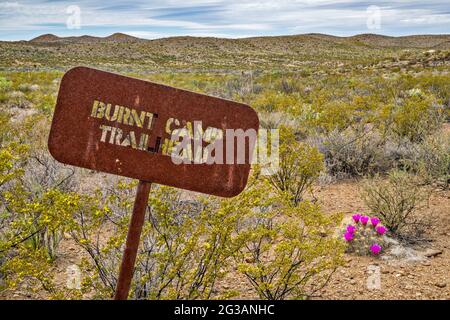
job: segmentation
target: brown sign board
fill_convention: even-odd
[[[250,142],[244,161],[236,161],[237,155],[233,153],[233,162],[215,163],[203,158],[205,154],[203,150],[218,137],[219,131],[223,140],[229,129],[258,131],[259,121],[256,112],[247,105],[137,79],[84,67],[76,67],[65,74],[61,83],[49,138],[49,150],[53,157],[62,163],[193,191],[220,196],[229,197],[237,195],[245,188],[250,170],[250,155],[253,147]],[[175,147],[171,134],[178,130],[194,134],[199,132],[201,143],[199,154],[198,148],[182,159],[191,161],[175,162],[170,152]]]

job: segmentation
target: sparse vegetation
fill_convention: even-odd
[[[281,194],[285,194],[295,206],[302,200],[305,193],[310,190],[312,185],[318,177],[323,169],[323,156],[317,149],[306,144],[297,141],[295,135],[290,128],[281,127],[280,133],[279,168],[268,176],[269,181]]]
[[[318,206],[309,202],[303,202],[297,205],[293,204],[290,198],[274,195],[274,190],[268,185],[263,183],[252,186],[242,197],[245,202],[235,204],[239,213],[238,228],[236,240],[238,252],[235,256],[238,266],[238,270],[243,273],[250,283],[255,289],[261,299],[280,300],[289,298],[304,299],[313,297],[318,291],[324,287],[337,267],[343,263],[343,255],[344,247],[342,242],[333,237],[333,230],[340,224],[341,215],[324,215]]]
[[[393,233],[401,237],[415,236],[416,237],[422,235],[425,226],[425,222],[417,216],[417,211],[426,204],[429,197],[429,193],[421,189],[418,177],[402,171],[394,170],[389,173],[387,180],[383,180],[379,176],[368,180],[364,186],[363,195],[365,201],[367,205],[372,211],[377,213],[386,227]]]
[[[392,38],[365,35],[346,38],[312,35],[234,40],[183,38],[148,41],[119,36],[106,40],[86,38],[61,40],[47,35],[32,42],[0,42],[0,298],[10,298],[12,293],[27,291],[26,298],[110,298],[114,290],[136,184],[129,180],[117,181],[101,174],[61,165],[52,159],[47,149],[47,137],[60,79],[64,71],[75,65],[87,65],[182,88],[247,103],[258,111],[262,128],[280,128],[280,170],[267,178],[256,174],[243,194],[230,200],[199,196],[159,186],[152,190],[130,297],[138,299],[200,299],[237,297],[271,299],[304,299],[327,295],[326,288],[334,288],[344,295],[340,284],[331,284],[336,269],[346,262],[340,211],[353,212],[360,203],[352,201],[351,208],[342,209],[341,197],[362,199],[361,206],[380,218],[394,240],[415,240],[432,237],[442,247],[448,246],[448,188],[450,180],[450,138],[448,133],[450,114],[450,54],[447,36]],[[81,289],[65,289],[62,269],[66,267],[66,255],[82,268]],[[441,223],[428,229],[431,211],[441,216]],[[345,189],[345,184],[363,186],[360,198],[353,189]],[[324,176],[337,185],[317,185],[317,179]],[[434,297],[449,298],[432,284]],[[360,288],[352,284],[355,299],[361,297]],[[381,256],[387,247],[377,235]],[[442,272],[447,264],[438,262],[433,267]],[[441,202],[428,211],[427,204],[437,199]]]
[[[138,256],[131,295],[135,299],[207,299],[211,297],[216,281],[224,276],[228,259],[232,253],[230,249],[231,236],[237,217],[235,212],[218,209],[205,199],[197,201],[182,200],[180,192],[166,187],[153,189],[149,202],[148,213],[142,236],[142,247]],[[106,206],[98,209],[98,203],[76,212],[74,224],[78,226],[71,231],[76,242],[80,244],[89,255],[91,259],[85,262],[86,272],[90,275],[84,279],[84,290],[90,291],[99,298],[110,298],[114,292],[129,220],[129,209],[132,205],[135,183],[129,184],[121,182],[116,190],[109,190],[106,196]],[[107,229],[109,236],[99,241]]]

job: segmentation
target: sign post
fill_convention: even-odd
[[[114,299],[117,300],[126,300],[128,296],[134,269],[135,262],[139,245],[142,228],[144,223],[147,204],[152,183],[141,181],[140,180],[138,185],[130,223],[126,241],[126,245],[124,251]]]
[[[128,297],[152,182],[192,191],[224,197],[235,197],[245,188],[248,178],[260,120],[255,111],[247,105],[89,68],[78,67],[68,71],[62,79],[51,127],[48,145],[50,152],[55,159],[62,163],[140,180],[138,186],[115,295],[117,301]]]

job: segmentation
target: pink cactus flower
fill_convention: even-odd
[[[356,227],[352,225],[348,225],[346,229],[348,233],[354,234],[356,231]]]
[[[360,221],[361,215],[357,214],[353,215],[352,217],[355,223],[358,223]]]
[[[375,227],[380,223],[380,219],[376,218],[377,217],[373,217],[369,220],[371,220],[371,224]]]
[[[362,216],[360,219],[360,222],[364,225],[366,225],[368,223],[369,219],[370,218],[366,216]]]
[[[353,240],[354,236],[353,233],[347,232],[344,234],[344,239],[349,242]]]
[[[370,247],[370,252],[371,250],[372,254],[377,255],[381,252],[382,248],[379,244],[376,243],[374,244]]]
[[[381,235],[384,235],[386,233],[387,229],[386,227],[382,226],[377,226],[376,228],[376,232]]]

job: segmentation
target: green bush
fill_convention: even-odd
[[[340,223],[341,215],[324,215],[317,205],[307,202],[294,206],[290,200],[274,190],[268,182],[251,180],[249,188],[238,197],[218,203],[204,200],[182,200],[180,192],[166,187],[157,187],[152,190],[149,202],[148,213],[142,236],[141,249],[138,254],[130,297],[137,299],[206,299],[219,297],[226,298],[237,293],[233,291],[216,292],[216,282],[228,273],[233,259],[238,265],[238,271],[242,272],[262,298],[272,299],[299,298],[311,297],[326,284],[336,268],[341,264],[344,247],[340,240],[333,237],[334,228]],[[76,214],[72,235],[75,240],[91,257],[83,263],[87,276],[83,280],[83,292],[91,292],[98,298],[109,298],[113,294],[127,231],[135,184],[120,183],[117,192],[108,193],[108,205],[103,208],[97,204],[86,206],[89,201],[83,200],[84,204]],[[107,231],[108,236],[97,241]]]
[[[6,277],[7,288],[13,288],[23,283],[31,284],[31,290],[43,289],[54,292],[50,275],[52,262],[56,258],[58,246],[64,232],[68,231],[73,212],[77,209],[78,195],[60,190],[61,182],[55,183],[55,176],[64,172],[55,167],[48,166],[48,162],[36,155],[38,131],[34,130],[32,135],[35,143],[32,148],[28,145],[30,130],[23,130],[23,123],[18,125],[11,122],[8,117],[0,117],[0,174],[0,256],[8,257],[1,267],[1,271]]]
[[[292,203],[297,204],[302,200],[305,193],[309,190],[324,168],[323,155],[317,149],[306,144],[307,143],[298,142],[292,129],[285,127],[281,127],[280,131],[279,164],[278,170],[267,177],[268,180],[278,192],[285,194],[291,199]]]
[[[317,129],[321,131],[326,133],[331,132],[335,130],[342,131],[348,128],[352,124],[356,122],[355,120],[356,114],[354,109],[354,105],[350,104],[340,101],[327,101],[326,103],[313,106],[313,109],[317,111],[317,116],[312,123]]]
[[[314,296],[316,292],[324,287],[337,267],[343,263],[344,243],[333,237],[334,231],[341,221],[342,215],[326,215],[322,213],[318,205],[305,201],[296,206],[287,198],[278,195],[268,183],[257,183],[250,188],[232,204],[239,214],[238,226],[234,240],[238,252],[233,256],[238,266],[238,270],[244,274],[261,299],[277,300],[290,299],[306,299]]]
[[[141,244],[137,259],[130,297],[136,299],[207,299],[211,297],[217,280],[223,276],[231,253],[229,249],[231,233],[234,229],[235,213],[216,207],[204,200],[193,201],[183,200],[180,192],[171,188],[154,186],[150,196],[146,220],[141,238]],[[84,279],[84,290],[92,291],[95,296],[101,298],[108,298],[113,295],[115,288],[129,222],[129,215],[132,205],[135,185],[121,182],[116,190],[107,194],[107,205],[101,209],[89,209],[79,210],[75,218],[76,227],[72,232],[73,239],[89,254],[90,258],[86,263],[86,268],[90,276]],[[104,230],[109,230],[108,234],[101,243],[94,240],[103,235]]]
[[[295,119],[289,115],[285,113],[281,112],[261,112],[257,115],[259,116],[260,124],[261,127],[267,129],[275,129],[279,128],[283,126],[285,127],[289,127],[293,128],[297,127]]]
[[[450,134],[436,136],[432,136],[426,139],[418,148],[418,155],[416,161],[412,163],[412,166],[419,175],[421,175],[426,183],[438,185],[444,189],[448,189],[450,182]]]
[[[295,113],[300,108],[301,102],[299,95],[290,95],[280,92],[269,90],[270,91],[265,91],[256,97],[251,103],[251,104],[256,110],[266,112],[282,112]]]
[[[406,138],[413,142],[421,142],[428,136],[437,131],[442,125],[444,118],[444,109],[438,105],[433,97],[427,96],[420,91],[414,91],[410,90],[407,96],[398,103],[388,105],[382,110],[381,119],[385,118],[385,131],[391,133],[395,136],[401,138]]]
[[[420,186],[420,179],[416,176],[400,170],[392,170],[386,179],[376,176],[365,181],[362,192],[362,197],[366,204],[375,215],[378,216],[391,233],[401,238],[414,237],[418,237],[423,233],[426,222],[417,215],[417,211],[425,206],[430,194]]]
[[[363,128],[359,130],[349,129],[343,132],[335,131],[323,136],[319,136],[311,139],[311,142],[316,145],[320,151],[324,154],[325,163],[328,173],[333,176],[339,178],[358,177],[383,172],[390,167],[391,163],[384,153],[384,142],[382,138],[372,131],[368,131]]]
[[[12,82],[3,77],[0,77],[0,92],[5,92],[11,89],[12,87]]]

